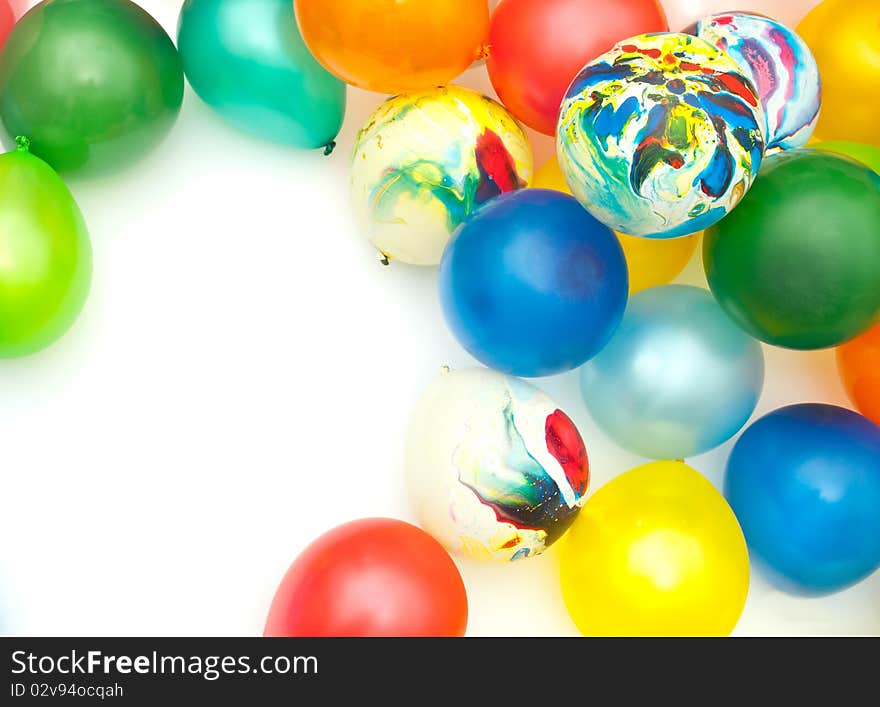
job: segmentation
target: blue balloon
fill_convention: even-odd
[[[749,426],[735,445],[727,466],[724,492],[740,523],[753,557],[782,589],[801,594],[824,594],[837,591],[861,580],[880,567],[880,428],[854,411],[826,404],[800,404],[778,409]]]
[[[598,352],[607,343],[621,319],[627,302],[628,276],[623,251],[614,233],[589,214],[574,198],[560,192],[541,189],[526,189],[502,194],[486,204],[456,230],[445,251],[439,270],[439,286],[444,313],[450,328],[463,347],[482,363],[505,373],[527,377],[551,375],[576,368]]]
[[[344,119],[346,85],[321,67],[308,51],[299,33],[291,0],[186,0],[179,19],[178,45],[186,76],[197,94],[232,123],[244,131],[278,142],[302,148],[331,147]]]
[[[593,420],[623,448],[651,459],[671,460],[701,454],[727,441],[746,423],[756,407],[763,386],[764,360],[761,345],[735,325],[706,289],[688,286],[672,285],[643,290],[631,298],[621,324],[607,347],[581,370],[581,390]]]

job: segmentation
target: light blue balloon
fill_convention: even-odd
[[[345,116],[346,85],[321,67],[306,48],[296,24],[292,0],[187,0],[183,6],[179,20],[178,46],[187,78],[197,94],[232,123],[245,131],[278,142],[304,148],[331,147]]]
[[[603,430],[623,448],[651,459],[680,459],[706,452],[731,438],[747,422],[758,402],[764,379],[764,361],[761,346],[732,322],[707,290],[695,287],[671,285],[644,290],[631,298],[620,327],[604,350],[581,369],[581,390],[592,417]]]

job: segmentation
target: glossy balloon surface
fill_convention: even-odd
[[[32,152],[60,172],[110,172],[137,159],[157,145],[174,124],[183,99],[183,74],[180,59],[170,38],[151,16],[129,0],[48,0],[34,7],[16,24],[0,57],[0,120],[8,139],[23,135],[30,139]]]
[[[725,12],[734,9],[741,12],[750,12],[770,17],[789,27],[794,27],[820,0],[737,0],[733,2],[729,0],[660,0],[669,22],[670,26],[674,31],[682,30],[700,19],[716,13]]]
[[[582,633],[589,636],[726,636],[733,630],[742,612],[749,586],[749,559],[743,535],[734,515],[722,496],[700,473],[680,462],[654,462],[626,472],[604,485],[589,499],[561,545],[561,580],[564,599],[572,618]]]
[[[876,424],[880,425],[880,323],[863,334],[838,348],[837,353],[838,366],[849,396],[860,412],[870,419]]]
[[[765,117],[754,87],[734,60],[709,43],[691,35],[665,33],[626,38],[584,67],[569,87],[560,110],[557,132],[557,149],[560,165],[573,194],[597,219],[619,232],[637,236],[664,238],[683,236],[708,227],[733,210],[748,190],[759,170],[765,145]]]
[[[500,3],[492,15],[489,33],[489,52],[487,66],[492,83],[501,100],[519,120],[538,131],[548,135],[555,133],[560,104],[571,81],[584,65],[610,48],[622,38],[649,32],[660,32],[668,29],[663,12],[655,0],[515,0]]]
[[[810,148],[821,152],[828,152],[852,158],[871,168],[875,172],[880,174],[880,147],[872,145],[847,141],[828,141],[810,144]]]
[[[244,131],[282,143],[304,148],[316,148],[330,144],[340,130],[345,110],[346,87],[313,59],[299,34],[290,0],[186,0],[179,19],[178,44],[186,76],[196,93],[232,123]]]
[[[753,555],[761,560],[773,580],[782,588],[796,593],[823,594],[840,590],[866,577],[880,566],[880,433],[880,427],[852,411],[825,404],[799,404],[775,410],[750,426],[736,443],[727,466],[725,493],[740,522]]]
[[[616,233],[626,259],[629,278],[629,291],[630,295],[648,288],[669,283],[679,275],[690,261],[699,242],[702,233],[668,239],[650,239]],[[565,193],[571,193],[554,155],[536,173],[532,186],[536,188],[551,189]]]
[[[730,439],[747,421],[756,407],[763,386],[764,360],[760,344],[737,327],[705,289],[690,286],[670,285],[647,290],[630,298],[624,318],[608,345],[581,369],[582,395],[593,419],[620,447],[651,459],[679,459],[704,453]]]
[[[816,349],[837,345],[867,330],[880,315],[880,177],[866,166],[836,155],[801,149],[769,156],[756,183],[735,212],[705,233],[703,257],[708,281],[715,296],[731,317],[753,336],[770,344],[797,349]]]
[[[481,367],[442,373],[423,394],[412,415],[407,436],[406,470],[409,495],[422,526],[451,552],[481,560],[511,561],[539,555],[566,531],[580,510],[589,482],[589,463],[585,445],[573,421],[544,393],[526,382]]]
[[[877,128],[880,117],[880,102],[866,97],[880,95],[880,4],[874,0],[824,0],[797,26],[797,31],[804,39],[816,58],[823,81],[823,108],[814,134],[821,140],[848,140],[880,146],[880,133]]]
[[[415,526],[394,519],[371,518],[346,523],[322,535],[308,546],[289,568],[274,597],[264,631],[264,636],[277,637],[315,636],[337,637],[406,636],[463,636],[467,625],[467,598],[461,577],[451,558],[435,540]]]
[[[486,0],[293,0],[301,35],[315,58],[332,73],[349,84],[373,91],[393,94],[431,88],[448,83],[472,64],[481,54],[487,35],[489,18]]]
[[[803,39],[782,23],[770,18],[742,12],[724,12],[701,19],[691,31],[726,53],[737,62],[756,89],[763,106],[766,123],[765,137],[768,152],[799,147],[806,144],[814,131],[821,103],[821,83],[815,59]]]
[[[1,49],[7,37],[15,23],[15,15],[11,6],[7,0],[0,0],[0,47]]]
[[[626,264],[620,245],[612,232],[587,213],[572,197],[551,190],[527,189],[503,194],[478,211],[456,231],[443,256],[439,275],[440,295],[446,321],[459,342],[480,362],[503,372],[526,377],[550,375],[575,368],[602,350],[619,323],[626,305],[628,286]]]
[[[417,265],[437,265],[453,231],[475,210],[499,194],[525,187],[532,178],[532,157],[529,142],[519,125],[501,105],[486,96],[462,87],[452,85],[392,98],[381,105],[358,134],[352,158],[351,189],[355,213],[362,231],[379,251],[389,259]]]
[[[46,163],[24,150],[20,149],[0,156],[0,357],[15,357],[33,353],[51,344],[65,333],[80,313],[89,291],[92,271],[92,255],[88,233],[80,211],[64,183]]]

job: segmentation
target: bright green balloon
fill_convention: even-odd
[[[92,268],[91,248],[88,233],[80,210],[60,177],[43,161],[21,149],[0,155],[0,357],[6,358],[26,355],[44,348],[60,337],[72,324],[82,309],[90,287]]]
[[[345,84],[321,67],[308,51],[297,28],[292,0],[186,0],[180,16],[178,42],[187,78],[198,95],[236,126],[250,133],[296,147],[313,148],[330,145],[340,129],[345,109]]]
[[[24,134],[31,140],[31,151],[61,172],[106,173],[133,162],[158,144],[175,122],[183,97],[183,77],[181,61],[170,38],[152,17],[129,0],[46,0],[29,11],[13,29],[0,56],[0,120],[9,139]]]
[[[705,232],[703,258],[708,281],[715,296],[730,316],[754,337],[771,344],[794,349],[816,349],[835,346],[866,331],[880,316],[880,176],[865,166],[842,156],[798,148],[767,157],[753,186],[733,212]]]
[[[861,143],[842,141],[828,141],[810,145],[811,148],[820,151],[838,154],[852,158],[866,165],[876,172],[880,174],[880,147]]]

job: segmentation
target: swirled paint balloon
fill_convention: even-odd
[[[756,88],[763,107],[766,120],[767,151],[805,146],[811,136],[818,119],[821,100],[821,86],[818,67],[809,47],[793,30],[770,18],[746,13],[721,13],[700,20],[692,29],[693,33],[725,52],[737,62]]]
[[[528,141],[520,126],[500,104],[476,92],[457,86],[448,86],[427,91],[395,97],[381,105],[358,135],[354,152],[351,182],[353,199],[360,226],[373,244],[387,257],[416,265],[437,265],[452,232],[477,207],[499,194],[527,186],[532,176],[532,156]]]
[[[589,463],[583,440],[571,419],[543,392],[525,382],[488,369],[476,368],[444,373],[426,390],[412,417],[408,434],[406,465],[410,496],[417,510],[421,525],[451,552],[480,559],[514,560],[539,554],[562,535],[573,522],[583,502],[589,480]]]
[[[557,134],[557,150],[564,175],[575,196],[595,217],[613,229],[630,235],[662,238],[683,236],[710,226],[734,208],[751,185],[762,161],[765,118],[753,84],[731,58],[705,41],[691,35],[668,33],[640,35],[623,41],[582,69],[571,85],[562,104]]]

